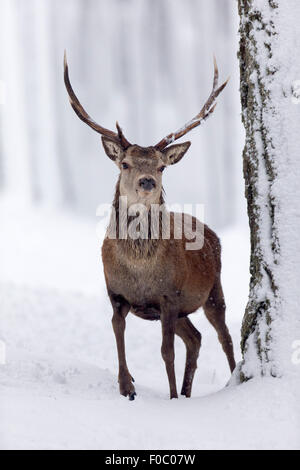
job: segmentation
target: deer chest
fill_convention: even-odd
[[[178,288],[176,280],[176,274],[164,260],[163,256],[159,253],[146,257],[131,257],[125,256],[122,252],[117,250],[111,242],[104,242],[102,253],[107,287],[116,294],[121,295],[132,305],[141,305],[147,303],[159,303],[162,296],[174,291]]]
[[[125,297],[130,303],[139,305],[144,303],[153,302],[159,302],[159,298],[165,293],[172,283],[170,276],[168,276],[164,267],[150,260],[146,261],[136,260],[129,263],[123,263],[120,261],[116,270],[109,278],[109,284],[113,291]]]

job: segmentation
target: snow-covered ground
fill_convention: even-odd
[[[161,332],[159,322],[147,322],[130,315],[127,322],[126,339],[128,363],[133,374],[138,395],[134,403],[119,395],[117,381],[117,359],[111,323],[111,309],[105,291],[100,254],[102,228],[96,230],[96,222],[41,209],[34,211],[19,207],[14,209],[1,203],[0,258],[0,339],[6,343],[6,363],[0,367],[0,448],[7,449],[222,449],[300,448],[299,400],[296,404],[296,382],[272,379],[251,382],[238,386],[224,387],[230,376],[228,367],[214,330],[207,321],[201,311],[190,317],[202,333],[203,341],[191,399],[169,400],[167,379],[160,353]],[[237,226],[220,234],[223,247],[223,282],[227,306],[227,321],[234,340],[236,356],[239,361],[240,326],[248,292],[249,241],[247,227]],[[177,383],[180,388],[184,367],[185,351],[180,340],[176,338],[176,361]]]

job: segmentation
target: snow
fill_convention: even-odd
[[[0,295],[1,311],[0,338],[6,343],[6,364],[0,366],[0,449],[11,449],[260,449],[299,448],[299,404],[295,401],[297,383],[274,379],[256,380],[237,386],[232,378],[230,387],[225,387],[230,377],[228,366],[215,332],[200,311],[191,317],[201,332],[203,340],[191,399],[169,400],[167,379],[160,353],[161,332],[159,322],[147,322],[130,315],[127,322],[126,345],[129,368],[134,377],[138,395],[134,403],[119,395],[117,381],[117,359],[111,323],[111,308],[106,295],[100,259],[101,231],[97,220],[85,220],[64,213],[58,214],[45,209],[12,208],[11,204],[1,203],[0,257],[2,262],[0,276]],[[240,225],[222,232],[221,236],[223,247],[223,282],[227,307],[227,322],[233,337],[236,355],[239,361],[240,326],[248,291],[248,229]],[[176,342],[176,368],[178,387],[183,375],[185,353],[183,345],[178,338]]]
[[[300,108],[293,100],[292,90],[293,80],[300,78],[300,61],[295,60],[293,50],[298,50],[300,46],[299,26],[300,14],[300,3],[293,0],[287,9],[281,1],[277,19],[277,25],[281,41],[274,53],[274,64],[280,64],[279,79],[280,85],[274,86],[273,93],[275,94],[280,125],[274,128],[274,144],[278,150],[276,156],[277,162],[278,180],[274,183],[273,194],[280,201],[277,219],[277,227],[280,244],[281,257],[277,267],[276,274],[281,290],[282,303],[280,315],[276,324],[278,352],[281,356],[282,369],[292,374],[299,373],[299,367],[295,368],[290,357],[293,342],[300,339],[299,294],[300,272],[299,268],[300,262],[299,239],[300,218],[299,205],[299,188],[300,172],[299,155],[300,139],[299,130]]]

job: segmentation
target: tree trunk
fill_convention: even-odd
[[[243,358],[239,371],[241,381],[258,376],[282,376],[290,371],[299,372],[292,360],[293,344],[300,336],[300,316],[298,312],[299,270],[300,262],[298,241],[300,228],[298,203],[300,182],[299,150],[300,142],[299,136],[300,110],[296,95],[296,80],[300,78],[300,68],[295,55],[295,50],[299,50],[299,38],[297,32],[300,16],[299,2],[292,0],[287,6],[285,0],[239,0],[240,30],[240,85],[242,109],[242,119],[246,133],[246,140],[243,154],[245,187],[251,236],[250,285],[249,299],[243,321],[241,343]]]

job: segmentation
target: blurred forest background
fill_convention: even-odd
[[[169,169],[164,176],[168,203],[205,203],[205,221],[217,228],[225,227],[246,217],[243,194],[242,159],[243,132],[240,117],[238,60],[236,56],[238,45],[238,22],[236,0],[0,0],[0,90],[1,95],[0,116],[0,195],[25,205],[66,209],[93,218],[98,204],[111,201],[117,176],[117,169],[105,155],[98,135],[94,133],[77,118],[69,104],[63,81],[63,51],[67,50],[71,81],[80,100],[91,116],[103,126],[113,129],[117,119],[129,140],[144,146],[155,143],[168,133],[181,126],[197,113],[210,92],[213,74],[213,53],[217,59],[221,80],[231,77],[228,86],[220,97],[215,113],[204,125],[189,134],[192,144],[189,154],[176,166]]]

